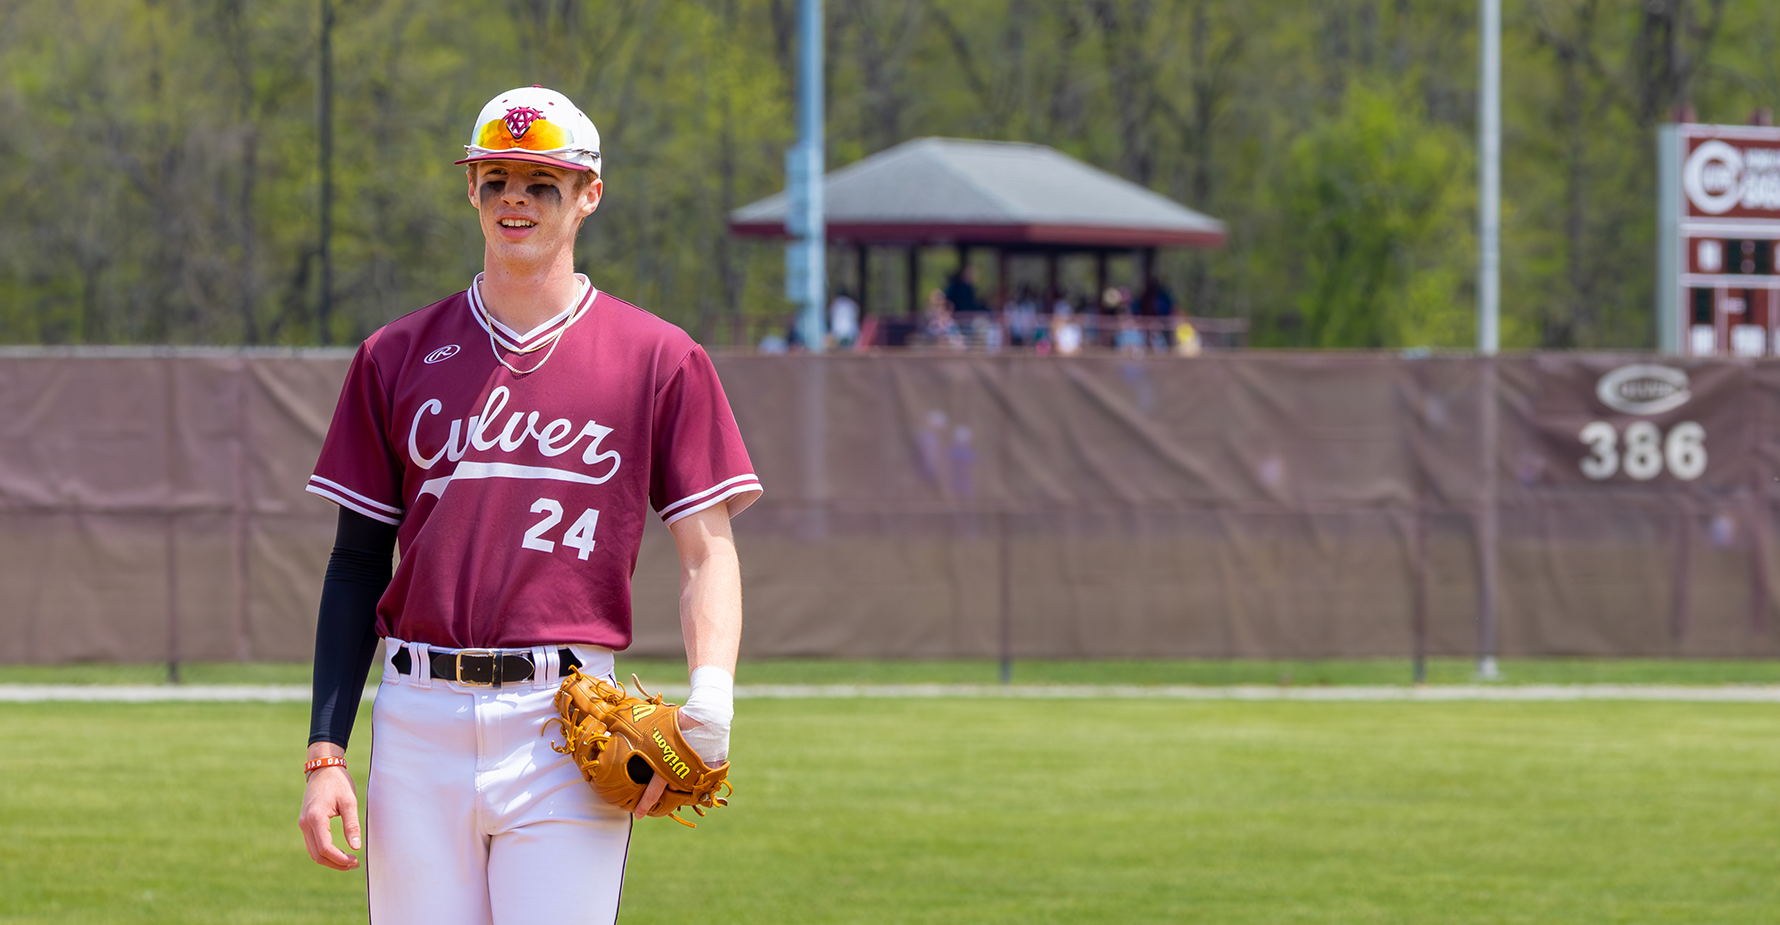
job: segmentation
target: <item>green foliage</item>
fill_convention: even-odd
[[[760,923],[951,922],[1482,923],[1749,923],[1770,922],[1780,730],[1768,705],[1567,703],[1497,704],[1195,704],[1104,701],[828,701],[740,701],[734,750],[735,802],[690,830],[659,819],[637,825],[628,870],[623,921]],[[307,706],[299,704],[4,704],[0,734],[0,920],[19,923],[308,923],[363,919],[364,874],[325,871],[307,860],[295,823]],[[368,716],[361,715],[351,755],[367,753]]]
[[[1284,269],[1294,274],[1296,315],[1273,327],[1279,342],[1297,346],[1373,348],[1411,344],[1467,345],[1470,314],[1460,300],[1469,265],[1469,237],[1462,232],[1467,211],[1464,167],[1470,166],[1464,139],[1452,128],[1428,123],[1416,97],[1355,82],[1349,85],[1339,111],[1293,143],[1279,187],[1280,209],[1288,220],[1274,255],[1292,254]]]
[[[452,164],[482,101],[506,87],[540,82],[568,92],[602,127],[608,199],[584,231],[578,259],[599,285],[716,342],[751,341],[783,320],[781,249],[727,236],[726,211],[780,189],[783,151],[791,140],[795,0],[333,0],[335,195],[330,318],[321,329],[318,0],[43,0],[0,4],[0,155],[9,166],[0,176],[0,340],[12,342],[343,343],[463,287],[481,263],[481,244]],[[1476,4],[1470,0],[1219,0],[828,0],[829,161],[836,167],[920,134],[1048,143],[1227,221],[1232,240],[1221,253],[1165,252],[1160,269],[1191,313],[1251,317],[1257,344],[1466,346],[1470,341]],[[1780,5],[1707,0],[1625,5],[1595,0],[1531,0],[1509,5],[1505,27],[1504,341],[1512,346],[1638,346],[1651,344],[1654,126],[1691,101],[1701,121],[1742,122],[1754,107],[1780,108]],[[900,257],[874,256],[870,300],[881,309],[903,304]],[[851,255],[835,254],[830,278],[851,281]],[[1063,276],[1078,289],[1092,276],[1079,260]],[[921,289],[952,267],[930,259]],[[1118,260],[1114,276],[1128,282],[1136,267]]]

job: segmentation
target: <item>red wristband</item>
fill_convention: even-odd
[[[307,761],[304,766],[304,772],[305,776],[317,770],[328,767],[338,767],[345,768],[346,762],[345,757],[335,756],[330,756]]]

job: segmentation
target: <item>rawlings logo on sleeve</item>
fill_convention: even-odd
[[[665,762],[678,778],[685,779],[690,771],[689,765],[683,760],[666,740],[659,730],[651,730],[652,738],[661,749]]]

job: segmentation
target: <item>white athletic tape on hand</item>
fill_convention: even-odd
[[[726,759],[734,713],[734,677],[721,667],[706,665],[695,669],[691,676],[691,691],[681,711],[703,725],[681,732],[688,743],[708,765],[714,766]]]

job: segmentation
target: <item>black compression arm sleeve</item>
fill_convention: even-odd
[[[390,582],[397,529],[342,507],[339,513],[336,540],[323,584],[315,647],[310,744],[325,741],[347,747],[371,663],[377,654],[379,640],[375,629],[377,604]]]

